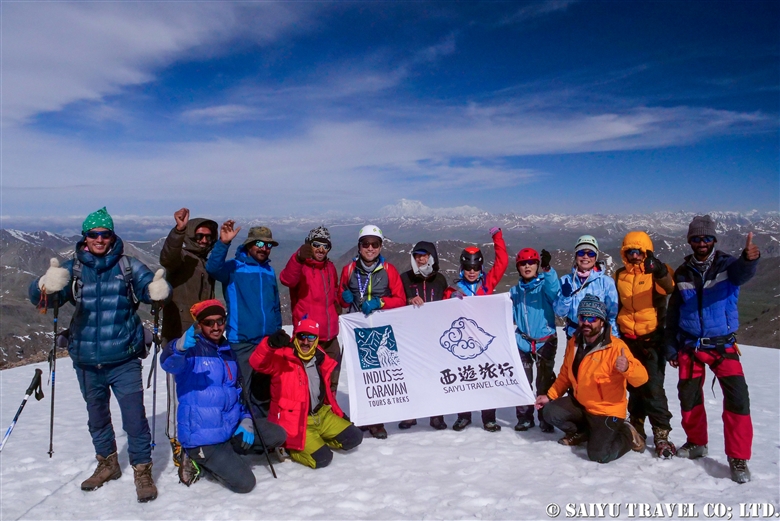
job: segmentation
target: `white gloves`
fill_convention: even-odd
[[[156,273],[153,280],[148,287],[149,294],[152,301],[163,301],[167,299],[170,294],[170,288],[164,277],[165,273],[165,269],[159,268]]]
[[[49,294],[57,293],[67,285],[70,280],[70,274],[68,270],[60,267],[59,261],[55,258],[50,258],[50,266],[44,275],[38,279],[38,285],[39,289]]]

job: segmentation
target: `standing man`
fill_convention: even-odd
[[[182,208],[174,213],[175,225],[169,233],[163,245],[160,255],[160,263],[166,270],[166,277],[172,287],[172,298],[163,307],[162,335],[163,347],[169,342],[180,337],[194,323],[189,310],[195,303],[214,298],[215,280],[206,272],[206,260],[217,239],[218,227],[216,221],[200,218],[190,219],[190,211],[186,208]],[[182,452],[177,435],[177,404],[176,381],[174,375],[166,373],[168,416],[166,434],[171,442],[174,465],[178,467],[180,480],[186,484],[191,483],[197,473],[186,454]]]
[[[618,298],[614,280],[606,275],[597,264],[599,249],[597,240],[592,235],[584,235],[579,238],[575,246],[574,266],[571,272],[560,278],[561,291],[554,305],[556,315],[566,318],[565,331],[568,339],[573,335],[578,326],[577,311],[579,304],[586,295],[595,295],[605,304],[609,323],[612,329],[612,335],[618,337],[619,333],[615,322],[618,311]]]
[[[549,388],[555,380],[554,366],[557,349],[557,336],[553,304],[560,291],[560,285],[556,271],[550,266],[551,254],[543,249],[541,257],[537,251],[531,248],[524,248],[516,255],[516,265],[520,278],[518,284],[510,290],[514,316],[516,340],[525,372],[530,385],[533,378],[533,365],[537,366],[536,387],[537,396],[546,394]],[[534,406],[516,406],[516,413],[518,421],[515,431],[525,431],[534,426],[533,414]],[[545,421],[540,409],[538,415],[541,431],[548,433],[554,432],[553,426]]]
[[[227,322],[225,335],[235,353],[240,368],[243,388],[248,390],[252,371],[248,359],[262,339],[280,329],[282,325],[280,301],[275,273],[269,259],[272,248],[279,245],[273,239],[271,231],[268,227],[252,227],[245,242],[237,248],[234,259],[226,262],[226,257],[232,241],[241,229],[235,226],[235,220],[226,220],[220,228],[220,238],[208,259],[206,267],[208,273],[222,283],[223,293],[227,306]]]
[[[243,401],[238,367],[234,353],[224,337],[226,314],[224,306],[216,299],[195,303],[190,310],[195,322],[188,328],[183,336],[168,343],[161,356],[161,367],[176,379],[181,412],[178,416],[180,441],[185,451],[196,464],[233,492],[249,493],[256,484],[255,476],[246,461],[240,455],[263,451],[264,446],[270,450],[284,443],[287,435],[282,428],[264,420],[262,438],[256,435],[254,422]]]
[[[501,229],[493,226],[489,231],[494,243],[495,255],[494,265],[486,274],[483,269],[484,258],[480,249],[475,246],[469,246],[462,251],[460,257],[460,277],[454,287],[447,288],[444,298],[454,297],[459,298],[492,294],[503,276],[508,266],[508,255]],[[481,410],[483,429],[489,432],[497,432],[501,430],[501,426],[496,422],[496,409]],[[462,432],[472,421],[472,412],[460,412],[453,426],[453,430]]]
[[[426,302],[430,302],[443,300],[444,293],[448,286],[446,278],[439,271],[439,261],[436,247],[432,242],[420,241],[414,247],[410,255],[411,269],[401,274],[401,280],[406,296],[408,305],[419,307]],[[430,426],[437,430],[447,429],[443,416],[430,417]],[[417,424],[417,419],[401,421],[398,426],[401,429],[408,429]]]
[[[366,225],[359,230],[358,245],[358,255],[342,269],[339,287],[341,305],[348,308],[350,312],[362,312],[367,316],[379,309],[390,309],[403,306],[406,302],[404,290],[397,270],[380,255],[384,237],[382,231],[374,225]],[[368,429],[372,436],[378,439],[387,439],[387,432],[383,424],[369,425]]]
[[[55,298],[60,306],[70,301],[75,307],[69,330],[68,352],[72,360],[82,394],[87,406],[89,428],[98,463],[93,475],[81,484],[81,490],[92,491],[121,476],[115,434],[111,420],[110,399],[112,393],[116,396],[122,415],[122,424],[128,438],[128,456],[133,469],[138,502],[156,500],[157,490],[152,477],[151,436],[143,401],[142,364],[140,359],[147,355],[142,324],[137,314],[138,302],[161,303],[169,297],[170,289],[161,269],[154,275],[142,262],[123,254],[123,242],[114,232],[113,220],[104,207],[88,216],[82,226],[82,239],[77,243],[75,259],[65,263],[61,268],[55,258],[46,273],[30,285],[29,296],[33,303],[52,308]]]
[[[577,311],[579,327],[568,343],[563,363],[558,376],[546,395],[539,395],[536,400],[537,409],[543,407],[545,420],[567,434],[558,441],[561,445],[574,446],[588,441],[587,453],[589,460],[604,463],[616,460],[631,450],[642,452],[645,446],[644,440],[629,422],[625,421],[627,404],[626,395],[627,384],[637,387],[647,382],[647,373],[642,365],[631,354],[624,342],[611,336],[607,320],[607,307],[594,295],[586,295],[581,301]]]
[[[654,256],[652,240],[644,231],[631,231],[624,237],[621,252],[624,265],[615,272],[615,280],[620,301],[617,322],[621,336],[634,356],[647,369],[648,381],[640,387],[628,386],[629,397],[628,408],[630,422],[645,440],[645,417],[650,419],[653,433],[656,455],[667,460],[675,454],[675,446],[669,440],[671,416],[664,388],[665,371],[664,340],[664,328],[668,296],[675,286],[670,268]]]
[[[297,324],[306,316],[321,325],[318,346],[330,356],[337,364],[331,376],[331,392],[336,396],[342,356],[337,337],[339,329],[338,318],[338,277],[335,265],[327,258],[332,246],[330,234],[326,227],[321,226],[310,231],[302,246],[293,254],[280,274],[280,282],[289,288],[293,323]]]
[[[686,443],[677,450],[677,457],[694,459],[706,456],[708,439],[706,415],[703,398],[705,365],[709,366],[720,384],[723,394],[723,415],[725,450],[729,462],[732,480],[738,483],[748,482],[751,478],[747,463],[751,456],[753,429],[750,415],[748,390],[739,356],[735,335],[739,325],[737,304],[740,286],[748,281],[755,275],[760,254],[759,248],[752,243],[753,233],[748,234],[744,250],[738,258],[714,249],[717,239],[715,221],[708,215],[694,217],[689,226],[687,238],[693,252],[674,273],[675,288],[670,299],[666,335],[667,357],[673,367],[679,368],[678,392],[682,413],[682,425],[687,437]]]

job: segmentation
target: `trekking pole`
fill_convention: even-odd
[[[255,423],[255,427],[256,433],[261,443],[263,451],[265,452],[267,460],[269,464],[272,474],[275,479],[278,479],[273,465],[271,461],[267,446],[261,432],[257,427],[257,425],[253,419],[253,423]]]
[[[54,336],[52,350],[49,359],[50,369],[51,391],[50,431],[50,440],[48,453],[50,458],[53,456],[53,438],[54,416],[55,392],[56,364],[57,353],[56,352],[57,345],[58,327],[59,295],[54,295],[53,308],[53,326]]]
[[[266,455],[266,458],[269,464],[272,474],[275,479],[278,479],[273,465],[271,461],[269,451],[261,432],[255,419],[255,415],[253,412],[251,397],[251,389],[252,375],[250,375],[246,386],[246,390],[242,391],[242,396],[245,402],[247,408],[252,419],[256,434],[260,440],[263,451]]]
[[[153,346],[154,352],[152,364],[147,383],[147,390],[153,381],[152,425],[151,432],[151,448],[153,451],[156,445],[155,439],[156,421],[157,368],[157,361],[161,343],[159,336],[159,320],[160,306],[159,302],[155,301],[152,307],[152,313],[154,318],[153,323]]]
[[[16,425],[18,419],[30,396],[34,393],[36,400],[40,401],[44,396],[41,387],[41,377],[42,373],[41,369],[35,369],[35,374],[29,386],[26,391],[22,402],[2,440],[0,443],[0,450],[1,452]]]

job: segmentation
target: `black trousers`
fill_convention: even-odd
[[[521,359],[529,384],[533,384],[533,368],[535,364],[537,369],[535,382],[536,388],[536,396],[545,395],[556,378],[554,371],[555,358],[557,350],[557,337],[553,336],[544,343],[537,351],[535,357],[530,353],[520,352]],[[516,406],[516,414],[518,420],[533,420],[534,405],[528,406]],[[543,418],[543,410],[538,410],[538,418],[541,424],[546,423]]]
[[[661,335],[653,335],[653,337],[645,339],[635,339],[623,338],[633,356],[643,364],[648,374],[648,381],[640,387],[627,386],[629,395],[628,408],[629,415],[634,418],[643,420],[648,417],[653,427],[667,430],[671,430],[670,420],[672,416],[668,408],[668,403],[664,388],[666,360],[662,353],[663,345]]]
[[[545,420],[569,435],[579,431],[585,431],[589,434],[587,450],[588,458],[599,463],[606,463],[616,460],[632,449],[632,435],[624,420],[613,416],[599,416],[588,413],[583,406],[567,395],[550,402],[543,408]]]

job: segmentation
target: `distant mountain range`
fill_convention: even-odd
[[[676,267],[690,251],[685,237],[689,222],[695,214],[690,212],[661,212],[644,215],[525,215],[511,214],[493,215],[475,208],[429,209],[417,201],[402,200],[395,206],[382,208],[377,219],[345,218],[288,218],[237,220],[243,229],[235,243],[240,244],[251,226],[268,225],[281,245],[272,252],[271,258],[278,274],[312,228],[324,224],[331,231],[334,247],[331,257],[339,269],[356,255],[357,232],[367,221],[380,226],[387,238],[382,254],[402,272],[410,268],[410,252],[415,241],[426,240],[436,243],[442,270],[451,282],[457,278],[459,252],[468,244],[479,244],[491,264],[494,254],[488,229],[492,226],[502,227],[508,246],[511,264],[499,287],[502,292],[518,282],[512,258],[521,247],[546,248],[553,254],[553,264],[560,274],[570,271],[573,259],[572,250],[578,236],[588,233],[597,237],[609,272],[621,265],[619,250],[624,235],[630,230],[645,230],[652,236],[657,257]],[[27,289],[31,280],[43,273],[54,255],[63,260],[72,257],[78,229],[67,218],[50,224],[46,231],[0,229],[0,367],[42,359],[51,344],[52,328],[51,315],[40,315],[27,299]],[[748,231],[752,231],[762,252],[760,273],[743,288],[740,300],[742,327],[739,341],[749,344],[780,347],[778,332],[780,321],[780,212],[709,212],[718,223],[718,249],[737,255],[742,251]],[[153,269],[158,267],[159,252],[173,222],[172,218],[115,218],[117,231],[124,240],[126,253],[136,257]],[[288,292],[280,286],[283,303],[284,323],[290,323]],[[62,309],[60,323],[67,325],[72,306]]]

